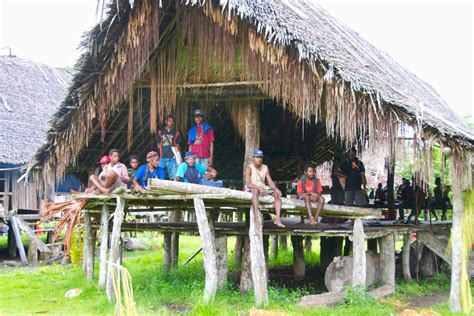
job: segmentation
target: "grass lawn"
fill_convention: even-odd
[[[204,271],[202,265],[202,253],[186,266],[181,266],[168,274],[162,272],[162,236],[148,234],[143,239],[148,247],[147,251],[124,253],[124,265],[132,275],[135,302],[139,313],[145,315],[150,314],[169,315],[183,313],[194,315],[240,315],[251,310],[253,303],[253,293],[241,298],[236,284],[231,281],[235,279],[235,273],[230,272],[230,282],[218,294],[214,303],[207,305],[202,304],[202,294],[204,286]],[[69,266],[52,265],[38,268],[0,268],[0,315],[45,313],[66,315],[77,314],[114,314],[114,305],[107,302],[104,291],[96,286],[98,268],[96,264],[96,281],[87,282],[80,268]],[[396,294],[389,298],[376,301],[359,294],[349,293],[349,302],[333,308],[303,309],[293,306],[299,297],[313,293],[310,287],[296,288],[282,288],[271,281],[269,289],[270,305],[268,309],[282,311],[295,315],[386,315],[395,314],[405,308],[410,301],[417,299],[423,301],[421,297],[425,295],[443,293],[440,303],[422,309],[430,309],[443,315],[450,315],[445,295],[449,290],[449,275],[440,273],[437,277],[416,283],[398,282]],[[180,262],[183,262],[201,246],[200,237],[188,236],[181,236],[180,249]],[[270,260],[270,267],[292,264],[291,246],[289,251],[280,251],[278,260]],[[319,261],[318,241],[313,241],[313,254],[306,258],[307,265],[313,265]],[[65,298],[64,294],[72,288],[80,288],[84,291],[78,298]],[[233,270],[233,246],[235,242],[233,238],[229,238],[229,269]]]

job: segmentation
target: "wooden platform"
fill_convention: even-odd
[[[283,228],[278,227],[270,220],[264,221],[263,230],[263,235],[294,235],[305,236],[309,235],[331,237],[345,237],[353,235],[353,228],[346,224],[327,224],[323,223],[313,226],[308,223],[302,224],[299,223],[299,218],[285,218],[281,220],[287,226]],[[434,230],[438,231],[451,229],[451,221],[433,222],[430,226],[429,222],[423,221],[418,225],[410,224],[397,224],[392,221],[379,221],[380,225],[374,226],[370,224],[374,221],[364,221],[364,232],[367,239],[378,238],[392,233],[402,234],[408,232],[427,231]],[[194,234],[199,234],[197,222],[167,222],[145,223],[128,223],[124,222],[122,225],[122,231],[147,231],[170,232],[182,232]],[[214,228],[216,235],[248,235],[248,228],[244,222],[214,222]]]

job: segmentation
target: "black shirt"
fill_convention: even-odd
[[[342,162],[339,168],[341,173],[347,177],[346,180],[345,191],[353,191],[361,189],[362,181],[362,176],[365,172],[365,168],[362,162],[360,162],[357,157],[354,161],[346,160]]]
[[[335,191],[341,191],[343,190],[338,177],[337,178],[336,172],[338,168],[339,167],[333,166],[331,174],[332,184],[332,190]]]
[[[181,136],[179,132],[174,129],[168,130],[165,128],[163,128],[157,132],[157,139],[158,147],[160,151],[160,158],[173,158],[174,155],[171,148],[181,142]]]

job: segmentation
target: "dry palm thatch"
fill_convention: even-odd
[[[77,164],[76,160],[98,125],[104,136],[108,117],[129,99],[130,90],[140,79],[148,78],[150,83],[150,133],[156,130],[156,119],[178,108],[179,85],[196,82],[227,82],[231,80],[254,82],[259,89],[288,108],[292,114],[304,121],[320,121],[325,123],[327,135],[340,140],[349,146],[354,144],[383,150],[382,154],[391,155],[395,152],[395,143],[400,130],[410,126],[416,131],[415,153],[420,153],[418,176],[427,183],[429,175],[430,150],[433,143],[452,148],[461,155],[473,148],[474,134],[429,85],[416,77],[311,1],[300,0],[289,6],[286,1],[251,0],[219,1],[163,1],[162,8],[157,1],[137,1],[132,9],[125,0],[117,0],[109,9],[104,28],[98,26],[89,33],[85,43],[89,49],[81,58],[81,69],[75,78],[62,108],[56,116],[48,142],[37,154],[38,164],[43,165],[43,179],[46,183],[63,174],[67,167]],[[78,110],[69,111],[66,107],[74,105]]]
[[[53,242],[57,239],[60,233],[66,228],[64,239],[63,237],[63,243],[67,253],[71,249],[71,245],[74,232],[76,225],[80,224],[82,220],[81,213],[88,199],[74,199],[74,200],[58,203],[53,203],[47,204],[42,212],[42,217],[41,219],[43,222],[51,219],[57,215],[60,215],[57,226],[53,231]]]
[[[0,56],[0,163],[17,165],[26,163],[46,140],[46,133],[49,127],[48,121],[58,108],[65,95],[72,74],[64,69],[56,68],[32,61],[10,56]]]

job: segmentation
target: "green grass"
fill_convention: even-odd
[[[124,265],[133,277],[134,296],[139,314],[173,315],[182,312],[192,315],[239,315],[251,309],[254,301],[252,292],[242,298],[235,283],[229,282],[217,295],[214,303],[206,305],[201,301],[204,284],[204,273],[201,254],[188,264],[165,274],[162,268],[162,237],[148,233],[145,240],[150,250],[124,253]],[[114,314],[114,305],[107,302],[104,292],[96,286],[96,281],[88,283],[79,267],[53,265],[39,268],[8,268],[0,269],[0,315],[43,313],[62,315],[81,314]],[[295,303],[302,295],[313,294],[305,288],[293,289],[278,287],[272,282],[269,287],[270,305],[267,309],[285,311],[293,315],[387,315],[394,314],[402,310],[408,301],[415,296],[424,295],[434,292],[445,292],[449,290],[449,277],[445,274],[441,274],[435,278],[417,283],[398,283],[396,294],[387,299],[376,301],[369,298],[363,293],[348,291],[349,302],[333,308],[320,308],[308,310],[295,307]],[[180,262],[183,262],[201,246],[199,237],[181,236],[180,247]],[[271,259],[269,263],[271,267],[292,264],[292,254],[291,247],[286,251],[280,251],[278,259]],[[65,298],[64,293],[73,288],[83,288],[82,294],[76,298]],[[447,302],[442,302],[431,309],[443,315],[449,314]],[[233,269],[233,247],[235,240],[229,237],[229,269]],[[319,251],[315,251],[305,259],[308,264],[316,264],[319,260]],[[236,274],[231,271],[229,279],[233,280]],[[313,243],[313,250],[317,250],[317,239]]]

